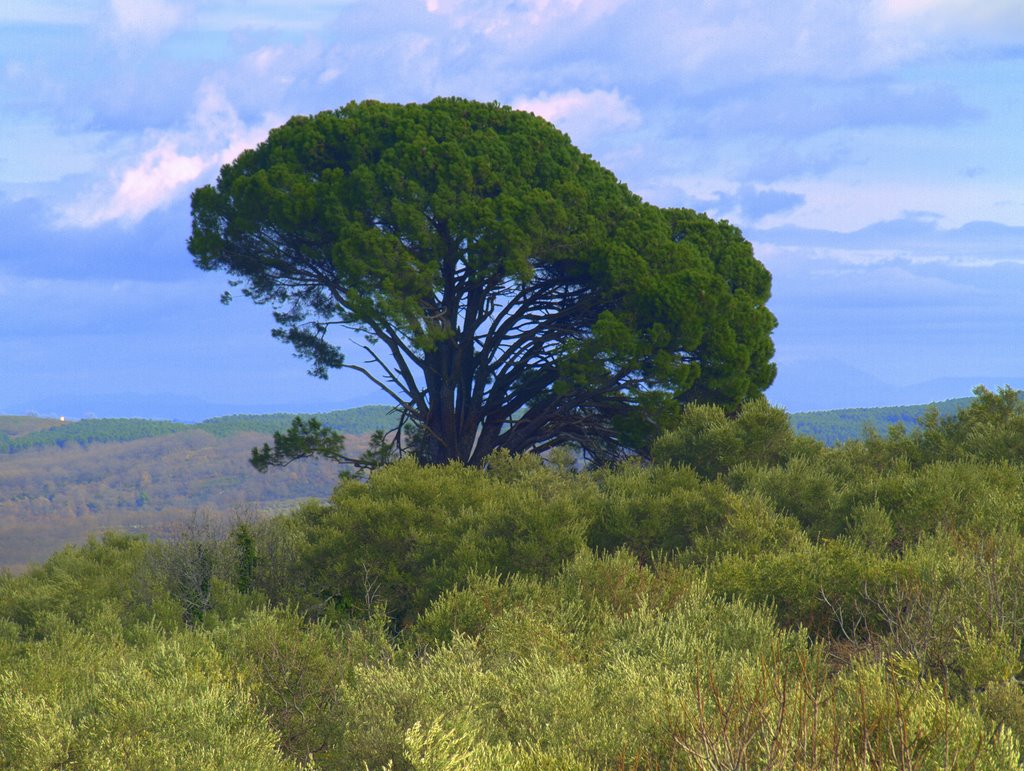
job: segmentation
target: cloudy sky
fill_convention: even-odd
[[[499,101],[542,114],[651,203],[696,208],[740,225],[773,275],[778,377],[768,397],[791,411],[907,403],[967,395],[975,383],[1024,385],[1024,6],[1017,0],[507,0],[10,0],[0,5],[0,381],[0,413],[132,415],[194,419],[225,412],[328,409],[382,401],[357,375],[316,382],[282,344],[272,341],[267,309],[217,303],[225,278],[195,270],[186,249],[190,190],[215,179],[218,168],[293,114],[310,114],[355,100],[424,101],[441,94]]]

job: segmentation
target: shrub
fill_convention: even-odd
[[[333,766],[344,738],[347,719],[341,689],[355,666],[367,666],[392,660],[394,651],[384,631],[381,618],[337,628],[323,622],[307,623],[297,612],[281,609],[252,612],[244,618],[222,626],[211,632],[211,638],[227,664],[237,671],[253,699],[280,737],[279,747],[285,755],[299,763],[312,758],[328,767]]]
[[[595,474],[601,497],[595,501],[594,518],[587,535],[587,541],[594,548],[605,551],[627,548],[643,560],[651,560],[655,554],[683,550],[691,546],[698,535],[720,527],[722,518],[729,509],[728,490],[720,483],[702,481],[693,470],[685,467],[645,466],[635,462],[625,464],[613,470],[604,469]]]
[[[853,539],[840,538],[813,545],[805,541],[785,550],[726,554],[709,567],[709,581],[714,588],[730,596],[773,607],[780,623],[791,627],[804,626],[823,639],[838,637],[861,639],[869,629],[877,628],[877,608],[867,599],[892,583],[893,563],[865,549]]]
[[[840,504],[843,482],[828,471],[821,461],[798,455],[784,465],[761,467],[746,463],[733,468],[726,480],[732,489],[758,493],[765,496],[779,512],[795,517],[812,537],[833,536],[842,532],[845,520]]]
[[[641,565],[627,552],[599,558],[583,552],[550,579],[480,576],[435,602],[408,632],[421,656],[356,667],[344,688],[349,720],[341,765],[403,768],[608,767],[667,768],[772,767],[936,767],[945,761],[967,767],[1011,768],[1019,755],[1013,735],[996,729],[972,705],[949,703],[939,683],[919,677],[915,663],[894,655],[877,662],[858,661],[834,675],[820,645],[808,645],[802,633],[779,631],[766,611],[717,597],[694,571]],[[465,611],[483,605],[492,609],[488,619],[473,614],[467,627]],[[633,592],[633,604],[621,601]]]
[[[160,605],[142,609],[133,590],[137,571],[152,547],[140,538],[108,532],[101,540],[91,539],[83,546],[70,546],[52,556],[47,562],[18,577],[0,574],[0,617],[16,623],[25,639],[37,639],[46,635],[49,622],[58,617],[70,623],[81,623],[95,616],[101,608],[114,608],[118,618],[151,618],[155,611],[160,616]]]
[[[821,445],[809,438],[794,435],[785,410],[771,406],[764,398],[745,402],[734,418],[727,417],[721,406],[691,403],[685,407],[677,425],[656,440],[652,448],[652,459],[659,464],[688,465],[703,477],[712,479],[742,463],[758,466],[772,466],[781,464],[798,455],[819,453]]]
[[[155,768],[289,768],[277,750],[278,738],[208,640],[199,634],[183,632],[168,638],[153,626],[134,629],[130,641],[117,627],[112,613],[99,617],[80,628],[69,628],[30,644],[3,679],[4,687],[0,693],[1,755],[12,767]]]
[[[593,516],[596,491],[592,483],[575,475],[543,468],[534,458],[500,458],[505,470],[498,473],[457,465],[422,467],[407,459],[374,472],[368,483],[342,482],[328,505],[308,507],[300,513],[307,540],[307,569],[321,594],[342,606],[364,612],[382,603],[399,626],[406,624],[444,590],[463,583],[472,572],[522,573],[548,576],[585,545],[585,534]]]

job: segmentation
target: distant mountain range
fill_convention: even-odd
[[[775,382],[767,392],[770,403],[784,406],[792,413],[815,411],[843,412],[853,408],[874,408],[878,405],[921,405],[951,401],[957,394],[967,398],[979,383],[994,391],[1003,386],[1024,387],[1024,376],[995,375],[932,379],[905,385],[896,385],[884,381],[861,370],[838,361],[812,360],[808,361],[791,361],[779,366],[779,372]],[[902,410],[902,407],[881,407],[886,410]]]
[[[58,548],[112,528],[162,537],[172,535],[182,522],[198,513],[224,521],[241,516],[261,516],[293,507],[304,499],[328,497],[338,481],[339,467],[333,463],[306,459],[261,475],[248,465],[249,449],[270,440],[273,432],[286,430],[294,416],[291,412],[257,415],[232,415],[191,423],[131,418],[109,418],[74,421],[30,416],[0,416],[0,567],[16,568],[44,560]],[[913,427],[928,405],[792,413],[793,429],[829,444],[861,437],[867,424],[883,433],[897,421]],[[307,415],[347,435],[347,450],[359,454],[374,430],[395,425],[389,406],[370,406]],[[936,405],[941,414],[952,414],[971,402],[971,398],[944,401]]]
[[[27,416],[0,416],[0,453],[12,453],[27,449],[114,442],[120,443],[198,430],[219,438],[226,438],[242,433],[270,434],[287,429],[295,415],[291,413],[233,415],[211,418],[196,423],[136,418],[96,418],[73,421]],[[790,417],[794,430],[829,444],[861,438],[867,425],[883,433],[894,423],[903,423],[911,430],[929,406],[935,405],[941,415],[952,415],[970,403],[973,396],[924,404],[887,407],[808,411],[792,413]],[[347,435],[367,435],[378,429],[391,429],[395,422],[391,408],[380,404],[343,410],[302,414]]]
[[[197,430],[222,438],[245,432],[267,434],[286,430],[296,415],[289,413],[273,413],[260,415],[234,415],[212,418],[196,423],[136,418],[94,418],[75,421],[27,416],[0,416],[0,453],[10,453],[32,448],[77,444],[83,446],[95,443],[124,442]],[[384,406],[367,406],[358,408],[302,415],[347,435],[363,435],[392,425],[391,408]]]

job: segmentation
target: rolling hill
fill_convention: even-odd
[[[66,544],[84,541],[89,534],[115,528],[161,537],[198,511],[219,518],[258,515],[290,507],[305,499],[326,497],[337,483],[340,468],[332,462],[305,460],[260,475],[248,463],[250,448],[271,440],[272,432],[286,429],[294,415],[234,415],[193,424],[137,419],[93,419],[74,422],[23,416],[0,416],[0,566],[14,568],[42,560]],[[370,432],[388,425],[388,407],[370,407],[310,415],[348,435],[348,449],[356,455],[365,448]]]
[[[973,396],[928,404],[873,408],[858,408],[824,411],[794,413],[790,415],[790,422],[795,432],[811,436],[828,445],[865,437],[865,427],[871,427],[884,436],[891,426],[901,423],[909,430],[913,430],[930,407],[935,407],[942,417],[954,415],[972,402]]]
[[[294,415],[279,413],[264,415],[232,415],[194,423],[136,419],[95,419],[68,421],[28,416],[0,416],[0,566],[16,570],[29,563],[41,561],[66,544],[84,541],[91,534],[114,528],[164,537],[197,512],[224,520],[242,516],[259,516],[289,508],[306,499],[327,497],[338,482],[339,467],[333,463],[307,459],[260,475],[248,465],[249,449],[271,440],[272,432],[286,430]],[[790,416],[794,430],[829,444],[860,438],[867,424],[882,432],[899,421],[912,428],[928,405],[797,413]],[[388,407],[372,406],[346,410],[307,414],[347,435],[348,449],[357,454],[364,448],[372,431],[392,425]],[[935,404],[941,414],[953,414],[971,401],[969,397]]]

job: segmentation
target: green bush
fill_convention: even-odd
[[[298,513],[307,539],[307,570],[321,595],[342,606],[364,613],[381,603],[400,626],[406,624],[444,590],[464,582],[473,571],[551,575],[563,561],[585,547],[585,535],[595,510],[596,487],[583,477],[544,468],[535,457],[494,459],[504,469],[495,473],[458,465],[422,467],[407,459],[376,471],[367,483],[342,482],[328,505],[308,507]]]
[[[219,627],[211,633],[211,638],[227,664],[237,671],[253,699],[280,737],[279,746],[284,754],[299,763],[313,758],[319,763],[333,768],[344,739],[347,716],[341,689],[355,666],[369,666],[391,661],[395,652],[384,630],[382,618],[338,628],[322,622],[306,623],[298,613],[282,609],[252,612],[244,618]]]
[[[596,471],[595,478],[600,489],[600,497],[595,501],[593,521],[586,537],[590,547],[605,551],[627,548],[642,559],[650,560],[653,555],[686,549],[691,546],[698,535],[720,527],[722,518],[729,507],[729,491],[720,483],[702,481],[692,469],[685,467],[647,466],[635,462],[624,464],[616,469]]]
[[[583,552],[552,579],[476,577],[464,589],[444,595],[409,631],[411,642],[425,654],[400,666],[358,667],[349,700],[362,711],[353,717],[351,741],[363,745],[356,757],[381,766],[392,760],[397,767],[408,767],[408,731],[427,732],[471,756],[511,758],[527,764],[556,758],[572,767],[597,767],[634,762],[647,766],[679,764],[683,756],[669,726],[688,722],[679,712],[691,704],[692,678],[709,667],[728,673],[735,663],[760,652],[776,652],[794,672],[807,649],[800,636],[778,632],[767,614],[713,597],[698,574],[666,566],[662,572],[641,566],[627,553],[601,558]],[[464,610],[488,604],[493,612],[485,622],[474,616],[466,627]]]
[[[1011,435],[1021,414],[1015,395],[983,396],[975,411],[907,435],[898,431],[829,449],[786,441],[775,410],[754,402],[732,419],[712,407],[689,408],[683,426],[663,436],[653,465],[633,462],[575,473],[570,464],[498,454],[483,469],[398,462],[283,517],[185,533],[173,542],[150,543],[116,534],[64,551],[22,576],[0,575],[0,767],[294,767],[311,762],[327,768],[763,768],[1018,767],[1024,719],[1024,592],[1024,472]]]
[[[843,481],[831,473],[819,459],[797,456],[784,465],[765,467],[744,463],[732,469],[728,475],[727,482],[732,489],[759,493],[769,499],[779,512],[796,518],[812,537],[833,536],[842,532],[845,522],[845,516],[841,508]]]
[[[1007,386],[994,393],[979,385],[974,391],[975,397],[969,406],[953,416],[942,418],[935,409],[926,414],[921,431],[915,437],[924,461],[969,459],[983,461],[1024,462],[1024,402],[1017,391]]]
[[[73,729],[56,705],[50,703],[43,697],[28,693],[21,689],[18,679],[12,672],[0,673],[0,767],[13,769],[58,768],[66,760]]]
[[[156,619],[171,629],[179,624],[178,611],[162,587],[154,592],[140,592],[139,573],[154,548],[141,538],[108,532],[101,540],[91,539],[80,547],[68,547],[52,556],[47,562],[18,577],[0,574],[0,617],[16,624],[25,640],[45,638],[53,624],[82,623],[111,608],[118,621],[148,621]]]
[[[808,645],[802,633],[779,631],[769,613],[742,602],[725,602],[692,570],[641,567],[627,552],[600,558],[582,553],[550,579],[480,576],[438,600],[408,631],[419,656],[356,667],[344,688],[349,724],[339,765],[379,767],[583,768],[860,767],[935,767],[947,759],[964,767],[1013,768],[1019,749],[1011,733],[999,731],[969,703],[949,703],[939,683],[919,677],[917,668],[896,655],[877,662],[858,661],[834,675],[822,646]],[[465,611],[488,606],[488,618]],[[636,600],[630,605],[621,599],[631,592]]]
[[[819,453],[823,446],[808,437],[799,437],[793,433],[788,417],[784,410],[770,406],[764,398],[746,401],[734,418],[728,417],[720,406],[690,403],[685,407],[677,425],[660,436],[652,446],[652,458],[656,464],[688,465],[703,477],[712,479],[742,463],[758,466],[772,466],[781,464],[798,455]]]
[[[878,624],[877,609],[871,599],[892,583],[895,569],[891,561],[866,549],[854,539],[840,538],[812,545],[809,541],[796,541],[788,548],[776,551],[752,551],[748,553],[727,553],[709,567],[709,581],[714,588],[730,596],[773,607],[780,623],[791,627],[804,626],[823,639],[838,637],[859,639]]]
[[[727,510],[717,530],[709,530],[697,537],[690,556],[701,563],[709,563],[723,554],[747,557],[764,554],[778,554],[786,552],[799,552],[810,547],[811,541],[795,517],[778,512],[771,500],[759,493],[730,493],[726,495]]]
[[[169,638],[152,626],[122,633],[112,612],[79,627],[56,631],[44,640],[32,642],[2,677],[0,747],[5,764],[16,767],[121,768],[289,768],[276,747],[280,740],[210,642],[200,634],[181,632]]]

